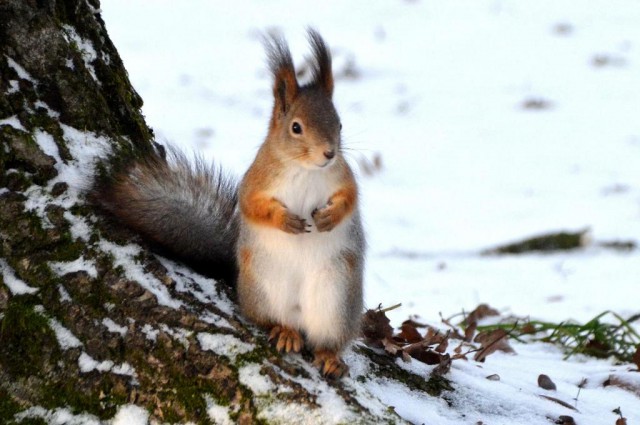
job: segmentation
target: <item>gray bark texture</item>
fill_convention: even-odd
[[[392,410],[367,393],[367,382],[375,378],[402,382],[408,390],[434,394],[440,390],[428,386],[426,378],[410,374],[384,355],[358,344],[351,354],[368,372],[340,382],[326,382],[309,363],[310,355],[281,356],[269,345],[263,332],[246,323],[237,313],[232,289],[195,274],[183,266],[153,254],[138,237],[98,213],[85,200],[79,179],[87,185],[106,163],[95,165],[86,152],[105,150],[111,163],[145,154],[152,146],[153,136],[140,111],[142,101],[129,82],[127,73],[101,19],[99,0],[0,0],[0,423],[53,423],[56,411],[78,416],[80,421],[99,423],[112,419],[123,405],[133,404],[147,411],[151,423],[333,423],[336,405],[345,412],[339,422],[403,423]],[[89,167],[92,173],[79,178],[75,172]],[[327,398],[334,400],[330,406],[322,404]]]

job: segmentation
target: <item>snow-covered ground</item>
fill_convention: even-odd
[[[305,26],[318,28],[332,48],[337,79],[335,101],[342,118],[344,142],[353,165],[360,170],[363,210],[369,242],[365,300],[369,306],[404,304],[389,314],[396,326],[411,313],[431,322],[486,302],[504,312],[553,321],[572,319],[584,321],[607,309],[626,317],[639,311],[640,254],[637,250],[625,253],[597,248],[595,242],[640,240],[640,3],[632,0],[594,0],[578,3],[569,0],[341,1],[322,2],[240,0],[233,2],[146,0],[102,0],[103,19],[145,104],[143,112],[159,138],[204,153],[240,176],[250,163],[265,134],[271,105],[270,84],[259,34],[276,29],[286,34],[298,64],[307,52]],[[548,423],[546,416],[572,415],[578,423],[614,424],[616,416],[610,411],[619,406],[631,424],[640,422],[640,394],[600,385],[614,368],[609,362],[577,357],[565,362],[557,348],[536,344],[515,346],[518,356],[492,355],[481,368],[471,363],[454,362],[452,376],[460,403],[450,407],[434,400],[397,400],[395,391],[371,390],[403,416],[417,423]],[[578,252],[504,257],[479,256],[482,249],[552,231],[588,229],[594,245]],[[556,397],[572,403],[583,377],[589,382],[580,394],[577,413],[539,397],[535,379],[544,372],[558,383]],[[372,162],[379,157],[383,168],[368,176],[359,164]],[[500,383],[483,379],[494,372],[502,376]]]

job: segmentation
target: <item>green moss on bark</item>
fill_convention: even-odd
[[[0,362],[10,376],[18,377],[43,376],[48,366],[60,358],[60,352],[55,335],[49,326],[47,319],[35,311],[34,307],[41,301],[35,295],[20,295],[11,297],[0,323]]]

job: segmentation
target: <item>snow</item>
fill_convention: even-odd
[[[155,342],[159,333],[159,330],[155,329],[150,325],[149,324],[145,324],[141,329],[141,330],[145,335],[146,339]]]
[[[7,64],[17,73],[19,78],[26,80],[30,82],[35,85],[37,85],[37,81],[34,79],[32,77],[24,68],[13,59],[11,57],[5,56],[7,60]]]
[[[111,422],[111,425],[146,425],[148,422],[149,414],[144,408],[131,404],[121,406]]]
[[[118,324],[111,319],[109,318],[105,318],[102,320],[102,324],[106,327],[109,332],[116,333],[120,334],[123,338],[126,335],[127,331],[127,327],[118,325]]]
[[[125,362],[119,365],[115,365],[112,369],[111,367],[111,372],[120,375],[125,375],[135,377],[136,375],[135,369],[129,364],[129,363]]]
[[[52,135],[46,132],[41,130],[37,130],[34,134],[36,141],[43,153],[54,158],[57,164],[62,164],[62,160],[59,153],[58,147],[56,144]]]
[[[183,328],[171,328],[165,324],[160,324],[159,328],[163,332],[167,334],[179,342],[188,350],[190,343],[188,338],[194,333]],[[150,335],[154,335],[153,333]]]
[[[94,359],[85,352],[83,352],[78,359],[78,363],[81,373],[87,373],[97,369],[100,372],[104,372],[108,371],[112,369],[114,365],[113,361],[107,360],[99,362]]]
[[[79,271],[83,271],[87,273],[90,277],[95,279],[97,276],[97,271],[95,263],[93,260],[88,260],[81,256],[75,260],[66,262],[49,262],[49,265],[53,272],[62,277],[69,273],[74,273]]]
[[[70,231],[73,238],[82,240],[86,242],[89,241],[90,235],[91,235],[90,228],[86,221],[83,217],[74,215],[69,211],[65,211],[63,215],[66,220],[70,223]]]
[[[113,419],[106,421],[102,421],[94,415],[83,413],[79,414],[75,414],[66,408],[59,408],[52,410],[48,410],[40,406],[32,407],[18,414],[15,418],[19,423],[28,419],[34,419],[39,418],[49,425],[148,425],[149,413],[141,407],[131,404],[127,404],[119,407]]]
[[[0,120],[0,126],[7,125],[19,130],[25,131],[25,128],[24,128],[19,120],[16,115],[3,119]]]
[[[629,365],[615,365],[611,360],[599,360],[578,356],[569,361],[562,361],[564,354],[559,347],[546,344],[528,344],[511,342],[517,354],[495,353],[487,357],[484,363],[462,360],[454,360],[449,376],[455,391],[444,394],[446,399],[427,396],[418,391],[408,391],[404,385],[384,378],[373,378],[367,368],[367,362],[358,354],[349,350],[345,356],[346,362],[351,365],[351,378],[366,376],[365,389],[387,405],[392,406],[399,415],[413,423],[458,424],[462,423],[475,424],[479,422],[495,424],[549,424],[547,418],[556,418],[562,415],[572,416],[577,423],[600,424],[612,424],[616,418],[610,411],[619,406],[629,421],[636,417],[637,395],[640,373],[629,373]],[[398,358],[397,363],[418,375],[427,376],[433,368],[416,361],[404,363]],[[620,376],[633,381],[626,390],[612,386],[602,386],[608,378]],[[546,373],[558,387],[555,391],[544,390],[537,385],[537,378],[540,373]],[[577,411],[572,410],[541,396],[553,397],[575,407]],[[356,397],[361,404],[366,395],[358,391]],[[486,379],[491,375],[498,375],[498,380]],[[587,383],[580,390],[579,386],[583,381]]]
[[[153,275],[144,271],[142,266],[136,261],[135,257],[141,253],[141,247],[131,244],[122,246],[103,240],[99,242],[100,248],[104,251],[112,254],[114,259],[113,263],[115,267],[122,267],[127,278],[136,282],[151,293],[157,298],[159,304],[178,309],[183,304],[178,300],[172,298],[166,286]]]
[[[35,108],[42,108],[46,110],[48,115],[52,118],[57,120],[60,116],[60,114],[52,109],[44,102],[40,100],[39,100],[34,103]]]
[[[4,258],[0,258],[0,271],[2,278],[3,283],[7,286],[13,295],[32,294],[38,291],[38,289],[29,286],[23,281],[16,276],[14,271],[8,264]]]
[[[44,208],[50,205],[56,205],[68,209],[79,202],[81,192],[86,191],[88,185],[93,179],[97,162],[110,153],[110,143],[106,138],[87,131],[82,131],[61,123],[64,139],[68,149],[74,159],[69,161],[63,161],[60,156],[58,148],[52,135],[40,129],[34,132],[36,142],[44,153],[54,158],[56,162],[55,167],[59,174],[49,181],[46,187],[35,185],[28,188],[24,193],[28,198],[25,203],[26,210],[35,212],[42,220],[45,227],[51,225]],[[67,211],[64,216],[71,224],[71,233],[74,238],[87,241],[90,235],[89,228],[83,218],[75,216]],[[65,182],[70,186],[64,193],[55,198],[50,197],[50,192],[57,182]],[[54,116],[59,113],[50,108],[43,102],[39,102],[41,107],[46,107],[50,115]]]
[[[207,405],[207,414],[214,424],[221,425],[233,425],[234,423],[231,419],[229,415],[229,409],[226,407],[217,404],[214,400],[210,395],[206,395],[205,398]]]
[[[70,330],[63,326],[60,322],[53,318],[49,318],[49,325],[54,332],[57,340],[60,346],[63,350],[67,350],[73,348],[81,347],[83,344]]]
[[[254,402],[261,408],[261,418],[270,423],[304,423],[323,424],[352,423],[356,422],[356,416],[335,389],[319,376],[319,372],[313,366],[299,358],[290,358],[299,367],[304,369],[310,377],[296,376],[290,376],[285,371],[276,369],[281,374],[299,385],[313,395],[319,407],[311,410],[308,406],[291,402],[285,403],[272,397],[265,391],[269,385],[275,385],[260,381],[267,379],[260,375],[260,366],[255,364],[246,366],[250,369],[241,370],[241,379],[251,388],[255,387],[258,397],[254,398]],[[388,406],[383,406],[381,402],[372,396],[368,391],[364,390],[359,395],[363,396],[356,401],[381,414]],[[352,393],[357,391],[357,387],[351,386],[353,382],[350,378],[345,378],[345,390]],[[290,390],[277,386],[270,392],[285,392]],[[249,376],[252,371],[254,376]]]
[[[111,150],[111,143],[107,138],[88,131],[83,131],[67,125],[61,124],[65,141],[67,141],[67,146],[75,162],[72,167],[62,167],[61,172],[66,173],[61,176],[63,180],[75,185],[86,184],[87,180],[93,176],[96,164],[98,159],[107,157]]]
[[[253,344],[246,343],[231,335],[223,334],[213,334],[202,332],[203,333],[198,333],[197,338],[203,350],[207,350],[212,351],[219,355],[225,356],[234,361],[237,355],[247,353],[255,349]]]
[[[9,83],[9,87],[5,93],[8,95],[11,94],[15,93],[19,91],[19,82],[16,80],[10,80]]]
[[[275,387],[272,381],[266,377],[260,374],[261,365],[256,363],[251,363],[240,368],[238,372],[240,383],[248,387],[254,394],[259,395],[267,394],[275,389]]]
[[[71,296],[70,295],[63,285],[59,284],[61,285],[58,285],[58,289],[60,297],[60,300],[63,302],[71,302],[72,300]]]
[[[127,362],[118,365],[110,360],[105,360],[100,362],[94,359],[84,351],[78,358],[78,363],[81,373],[88,373],[96,370],[99,372],[111,372],[115,374],[130,376],[135,379],[137,375],[134,368]]]
[[[49,425],[102,425],[101,421],[96,416],[84,413],[76,415],[66,408],[58,408],[51,411],[39,406],[32,407],[16,415],[15,418],[18,422],[23,421],[26,419],[34,419],[39,418]]]
[[[216,280],[205,277],[180,264],[158,255],[156,257],[168,271],[168,275],[175,281],[175,289],[179,292],[187,292],[194,296],[200,301],[206,304],[213,304],[224,313],[232,316],[234,309],[231,302],[225,294],[216,290]]]
[[[66,39],[68,43],[74,43],[77,49],[80,50],[81,55],[86,67],[94,81],[101,84],[97,77],[95,70],[92,64],[97,58],[97,54],[91,42],[79,36],[73,27],[69,25],[62,25],[67,36]]]

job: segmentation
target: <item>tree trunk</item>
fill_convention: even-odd
[[[78,415],[79,420],[97,422],[130,412],[161,422],[233,423],[274,422],[403,422],[395,413],[366,391],[369,376],[359,375],[337,383],[326,383],[309,363],[310,356],[280,356],[270,347],[264,334],[241,319],[228,288],[148,251],[135,236],[98,215],[83,199],[83,191],[93,180],[99,160],[139,156],[152,147],[153,137],[140,112],[142,101],[131,85],[118,53],[108,37],[97,0],[0,0],[0,423],[13,423],[29,417],[51,422],[62,415]],[[407,381],[407,391],[432,392],[402,368],[363,346],[352,349],[349,356],[366,366],[362,372],[383,375],[385,379]]]

